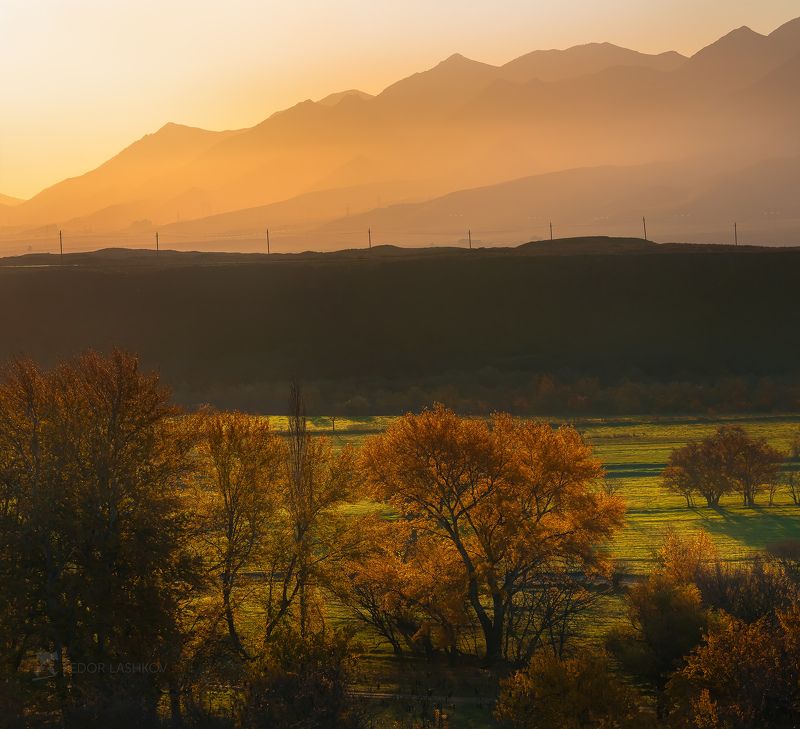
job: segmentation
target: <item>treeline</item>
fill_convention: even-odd
[[[785,413],[800,410],[800,379],[794,376],[741,376],[725,375],[709,379],[686,376],[682,379],[656,379],[636,371],[603,376],[585,376],[569,371],[550,373],[507,371],[489,367],[474,371],[454,371],[438,376],[405,377],[306,381],[303,387],[317,414],[330,412],[348,416],[397,415],[422,409],[432,402],[439,402],[460,413],[482,415],[500,411],[522,416],[599,416],[645,414],[653,415]],[[178,401],[191,407],[207,402],[229,409],[258,412],[282,412],[285,407],[286,382],[253,382],[231,385],[206,380],[200,388],[185,382],[177,382],[175,395]]]
[[[624,502],[604,483],[602,466],[577,431],[499,414],[489,420],[462,418],[442,406],[400,418],[358,450],[333,448],[325,438],[309,435],[301,390],[290,390],[288,434],[274,433],[266,419],[209,410],[182,416],[155,375],[142,373],[135,357],[116,351],[110,358],[91,353],[46,371],[26,360],[11,363],[0,386],[0,723],[10,727],[217,727],[243,729],[357,729],[392,725],[374,716],[354,695],[355,631],[336,628],[329,609],[334,602],[348,612],[348,623],[379,637],[396,655],[484,665],[487,678],[513,670],[497,706],[498,719],[519,727],[648,726],[659,720],[675,726],[790,726],[799,719],[796,591],[800,560],[791,547],[750,567],[733,569],[718,560],[706,541],[668,541],[655,574],[628,592],[632,628],[609,635],[607,649],[650,693],[637,693],[615,678],[604,650],[582,659],[574,640],[579,621],[615,583],[609,544],[624,522]],[[739,637],[743,663],[729,675],[706,671]],[[768,667],[769,708],[755,707],[756,689],[736,683]],[[411,716],[404,726],[447,726],[446,706],[434,715]],[[752,715],[769,722],[732,724],[727,717]]]

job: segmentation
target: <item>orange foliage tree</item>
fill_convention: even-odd
[[[578,656],[563,659],[551,654],[540,653],[534,656],[529,666],[515,673],[501,683],[502,691],[495,710],[496,717],[506,725],[518,729],[645,729],[656,727],[655,718],[642,712],[639,707],[642,697],[616,677],[610,669],[608,658],[602,653],[589,652]]]
[[[247,570],[255,571],[265,557],[278,519],[278,512],[283,492],[282,469],[285,458],[285,445],[270,428],[269,421],[238,413],[219,413],[207,411],[194,416],[192,423],[196,437],[196,491],[195,508],[198,520],[198,538],[204,549],[207,565],[219,594],[222,614],[232,646],[240,654],[249,657],[237,627],[237,607],[247,586],[243,573]]]
[[[673,676],[668,685],[668,693],[672,704],[671,727],[711,727],[721,729],[752,729],[797,727],[800,720],[800,608],[796,605],[789,610],[777,613],[775,620],[765,617],[750,624],[722,613],[709,632],[703,644],[688,657],[684,668]]]
[[[456,573],[459,592],[454,603],[462,602],[479,628],[487,663],[503,657],[524,663],[547,637],[557,650],[563,646],[563,627],[552,633],[555,618],[580,606],[585,597],[576,582],[606,570],[609,565],[602,547],[622,524],[624,507],[620,500],[599,488],[603,468],[574,428],[554,429],[543,423],[515,420],[506,415],[496,415],[489,421],[461,418],[441,405],[417,415],[408,414],[363,445],[361,467],[372,495],[396,509],[411,532],[425,536]]]
[[[751,438],[743,428],[736,426],[722,426],[712,435],[698,442],[692,442],[673,451],[663,475],[664,483],[668,489],[683,496],[688,506],[692,506],[694,494],[701,494],[710,506],[717,506],[723,495],[740,492],[745,506],[753,506],[758,493],[766,487],[777,485],[783,455],[762,439]]]

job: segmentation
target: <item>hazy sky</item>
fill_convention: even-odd
[[[431,66],[455,52],[486,62],[501,63],[538,48],[561,48],[592,41],[608,41],[651,53],[672,49],[690,54],[735,27],[747,25],[764,34],[800,13],[799,0],[336,0],[0,0],[0,193],[26,197],[67,176],[82,174],[136,139],[170,121],[213,129],[250,127],[277,109],[353,86],[373,93],[399,78]]]

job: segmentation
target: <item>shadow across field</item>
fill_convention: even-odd
[[[604,468],[606,472],[606,477],[610,479],[622,479],[639,478],[649,476],[659,476],[667,465],[663,462],[629,462],[631,463],[613,464],[604,464]]]
[[[720,535],[735,539],[745,546],[754,549],[763,549],[772,543],[787,539],[800,539],[800,508],[796,508],[796,513],[787,512],[787,506],[778,511],[773,507],[758,505],[747,510],[735,511],[723,508],[703,510],[714,516],[706,516],[700,511],[702,526],[714,535]]]

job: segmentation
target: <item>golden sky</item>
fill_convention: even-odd
[[[375,93],[395,80],[431,66],[455,52],[496,65],[538,48],[561,48],[592,41],[607,41],[650,53],[674,49],[689,55],[737,26],[747,25],[764,34],[800,13],[799,0],[0,0],[0,193],[26,197],[66,177],[84,173],[136,139],[170,121],[213,129],[250,127],[277,109],[351,87]]]

